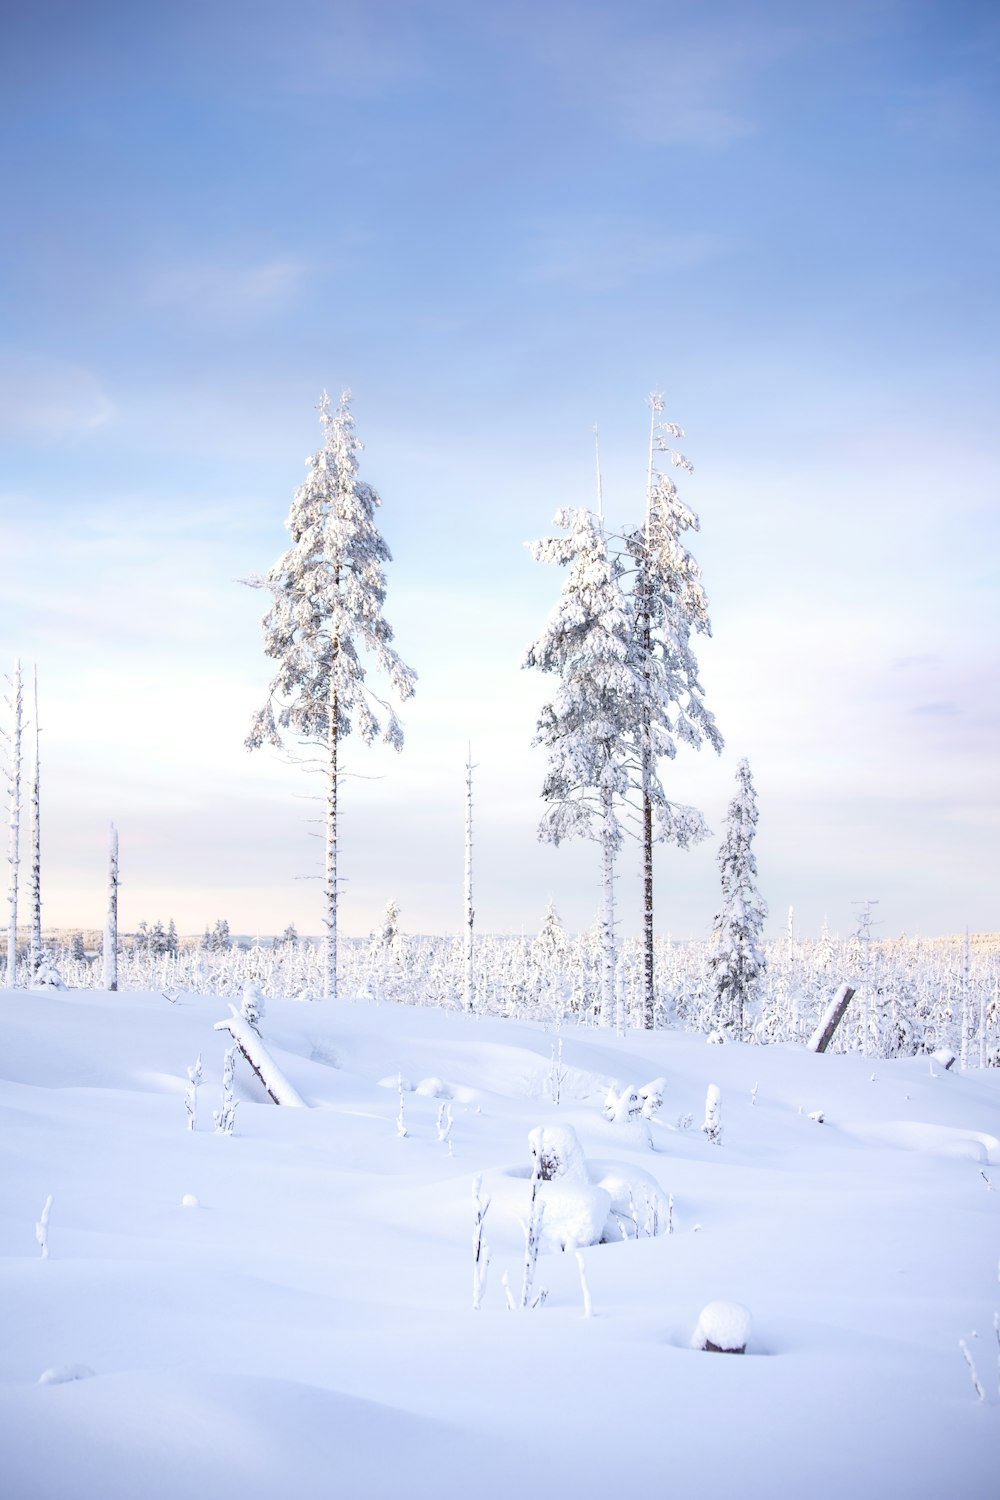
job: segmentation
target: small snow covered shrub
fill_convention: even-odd
[[[708,1087],[706,1097],[705,1118],[702,1129],[710,1142],[717,1145],[721,1144],[722,1134],[721,1090],[714,1083]]]
[[[632,1143],[639,1147],[651,1148],[652,1141],[645,1113],[647,1102],[640,1091],[630,1084],[618,1094],[614,1088],[609,1089],[604,1106],[604,1115],[610,1122],[627,1130],[633,1139]]]
[[[56,964],[50,959],[43,959],[32,978],[30,988],[38,990],[52,990],[65,991],[67,987]]]
[[[745,1353],[751,1329],[751,1317],[747,1307],[734,1302],[716,1301],[707,1305],[701,1312],[692,1340],[692,1347],[705,1351],[741,1354]]]
[[[220,1110],[212,1113],[216,1131],[224,1135],[231,1136],[234,1132],[235,1115],[238,1103],[234,1095],[234,1083],[236,1048],[231,1046],[224,1054],[222,1084],[222,1100]]]
[[[561,1177],[577,1181],[587,1181],[586,1163],[575,1129],[566,1125],[538,1126],[529,1133],[528,1142],[533,1165],[533,1175],[541,1181],[551,1181]]]
[[[487,1198],[484,1203],[481,1197],[482,1176],[477,1174],[473,1181],[473,1193],[475,1212],[473,1236],[473,1309],[479,1311],[485,1290],[490,1257],[490,1250],[483,1233],[484,1223],[491,1199]]]
[[[653,1237],[670,1232],[670,1199],[664,1195],[653,1177],[640,1169],[607,1163],[592,1164],[591,1175],[597,1186],[609,1195],[609,1210],[601,1237],[601,1243],[612,1243],[628,1239]]]
[[[666,1080],[660,1076],[638,1089],[639,1098],[642,1102],[642,1116],[646,1119],[653,1119],[662,1107],[666,1091]]]
[[[47,1196],[38,1222],[36,1223],[35,1230],[36,1241],[40,1248],[41,1258],[45,1259],[49,1258],[48,1239],[48,1224],[53,1198],[51,1194]]]
[[[203,1078],[201,1054],[199,1054],[193,1067],[189,1066],[187,1072],[189,1083],[185,1095],[185,1103],[187,1118],[187,1129],[194,1131],[197,1127],[197,1092]]]
[[[260,1036],[260,1024],[263,1018],[265,1010],[265,1001],[260,987],[256,981],[249,979],[244,983],[240,1013],[241,1018]]]
[[[544,1240],[549,1247],[564,1250],[570,1247],[591,1245],[600,1242],[610,1209],[610,1196],[604,1189],[592,1183],[580,1143],[572,1127],[560,1124],[540,1126],[531,1131],[528,1137],[533,1166],[532,1181],[532,1202],[544,1207]]]

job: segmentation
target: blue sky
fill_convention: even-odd
[[[682,486],[703,524],[695,546],[711,601],[714,637],[700,649],[706,696],[727,741],[722,757],[682,752],[669,773],[678,798],[701,806],[715,832],[697,852],[659,854],[659,927],[681,937],[707,932],[716,903],[715,850],[738,758],[749,757],[762,806],[757,859],[776,932],[793,904],[800,931],[850,931],[856,898],[877,897],[884,933],[997,928],[998,212],[1000,13],[991,3],[522,3],[39,4],[4,18],[0,370],[1,652],[39,665],[45,757],[46,921],[100,923],[106,822],[121,826],[124,922],[174,915],[183,931],[225,916],[240,930],[319,929],[308,778],[242,746],[269,676],[258,625],[263,600],[235,580],[266,569],[284,546],[287,505],[319,436],[315,400],[348,385],[391,550],[387,614],[420,680],[402,757],[353,753],[344,816],[344,930],[364,933],[391,896],[410,930],[456,930],[461,906],[462,764],[468,738],[478,765],[477,904],[483,928],[533,931],[551,895],[569,926],[589,926],[598,905],[596,849],[535,844],[542,761],[529,747],[546,681],[518,669],[561,583],[523,549],[560,507],[593,500],[592,424],[600,424],[609,520],[641,515],[647,392],[662,388],[696,471]],[[639,918],[632,857],[618,886],[624,930]]]

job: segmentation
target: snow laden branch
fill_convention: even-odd
[[[387,590],[383,565],[392,557],[373,520],[381,497],[358,476],[358,441],[346,392],[335,410],[324,391],[319,406],[324,445],[308,459],[307,479],[295,492],[287,522],[292,542],[263,579],[247,579],[250,585],[269,589],[273,602],[263,621],[265,654],[279,663],[264,704],[254,717],[246,744],[252,750],[267,744],[283,747],[283,733],[324,746],[326,789],[325,848],[325,996],[337,998],[338,790],[342,772],[338,762],[341,741],[355,731],[367,745],[379,738],[399,751],[403,742],[403,729],[386,699],[371,689],[366,663],[373,662],[400,701],[413,694],[416,676],[392,647],[393,633],[382,612]]]

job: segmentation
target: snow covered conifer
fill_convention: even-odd
[[[752,846],[758,817],[756,797],[747,760],[743,758],[736,769],[737,791],[728,808],[725,831],[718,858],[722,888],[722,906],[714,921],[709,962],[712,976],[716,1025],[741,1039],[756,996],[759,982],[767,966],[760,938],[768,908],[756,888],[757,868]]]
[[[254,717],[246,746],[282,745],[282,729],[323,748],[326,785],[325,943],[325,995],[337,997],[337,832],[340,741],[355,729],[367,744],[379,737],[399,750],[404,736],[395,714],[368,686],[363,655],[372,656],[401,701],[413,694],[415,675],[392,647],[393,632],[381,613],[387,587],[382,565],[392,557],[374,522],[374,510],[381,502],[376,490],[358,478],[358,441],[346,392],[335,410],[325,392],[319,405],[324,445],[308,459],[308,477],[295,493],[286,524],[293,541],[264,578],[248,580],[254,586],[269,588],[274,600],[263,621],[265,654],[279,662],[264,706]]]
[[[614,1012],[615,941],[614,930],[614,861],[624,836],[618,810],[633,784],[636,763],[634,742],[642,684],[632,662],[630,612],[620,584],[621,564],[610,556],[603,522],[589,510],[558,511],[554,521],[567,535],[544,539],[531,547],[536,560],[556,563],[568,569],[560,599],[539,639],[527,650],[523,665],[560,676],[554,697],[541,709],[534,744],[544,746],[550,757],[541,795],[547,805],[539,829],[539,838],[557,845],[565,839],[580,836],[594,838],[601,846],[603,899],[601,922],[602,957],[601,1022],[610,1026]]]
[[[706,709],[691,639],[692,633],[711,635],[708,607],[699,567],[684,542],[684,533],[700,529],[698,517],[682,500],[670,476],[655,468],[655,454],[666,453],[674,466],[692,472],[690,462],[670,446],[667,440],[684,436],[678,424],[661,420],[664,399],[656,393],[648,398],[651,412],[644,525],[625,540],[637,568],[631,603],[634,614],[633,656],[643,682],[640,737],[644,908],[643,913],[643,1025],[652,1030],[654,1020],[653,842],[666,841],[685,848],[708,833],[696,810],[669,802],[655,772],[658,759],[676,757],[678,741],[698,750],[706,742],[718,753],[724,744],[711,713]]]

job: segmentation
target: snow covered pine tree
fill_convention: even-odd
[[[650,1030],[654,1023],[653,842],[666,841],[684,848],[708,834],[700,815],[693,809],[672,804],[665,798],[655,773],[659,757],[675,758],[678,740],[697,750],[706,741],[719,754],[724,744],[711,713],[704,706],[697,662],[691,644],[692,632],[711,635],[707,601],[698,565],[682,541],[684,532],[700,530],[698,517],[681,499],[671,478],[655,468],[656,453],[667,454],[674,466],[692,473],[690,461],[671,447],[666,439],[683,437],[683,430],[675,423],[661,420],[663,397],[655,392],[649,398],[650,422],[644,526],[626,538],[626,547],[635,561],[633,653],[644,683],[642,724],[640,729],[643,867],[643,1025]]]
[[[722,906],[714,921],[709,960],[715,997],[715,1024],[725,1032],[741,1040],[766,963],[760,936],[768,908],[756,889],[757,865],[751,846],[758,818],[756,796],[747,759],[741,760],[736,770],[737,792],[728,808],[725,831],[718,858],[722,889]]]
[[[381,502],[376,490],[358,478],[357,452],[360,448],[346,392],[335,411],[325,391],[318,406],[325,439],[322,448],[308,459],[308,478],[295,492],[287,522],[293,543],[266,575],[246,582],[270,589],[274,602],[263,620],[265,654],[279,662],[265,705],[254,717],[246,746],[282,745],[281,729],[323,749],[326,785],[325,858],[325,997],[337,998],[337,861],[338,755],[340,740],[356,729],[367,744],[379,736],[397,749],[402,748],[402,729],[393,711],[367,686],[362,651],[372,655],[401,701],[412,695],[416,676],[391,646],[393,631],[381,614],[386,588],[382,564],[392,557],[374,522],[374,510]],[[375,709],[386,715],[384,729]]]
[[[568,567],[561,597],[539,639],[528,649],[522,665],[558,674],[561,680],[552,701],[542,707],[533,744],[545,746],[550,756],[541,796],[548,805],[539,827],[539,838],[557,845],[566,837],[594,837],[602,848],[602,969],[600,1015],[602,1025],[610,1025],[613,1019],[615,970],[614,861],[623,839],[618,810],[635,781],[637,762],[635,746],[643,684],[634,667],[628,604],[620,586],[621,564],[610,555],[602,521],[589,510],[559,510],[554,522],[568,533],[532,544],[534,558]]]

